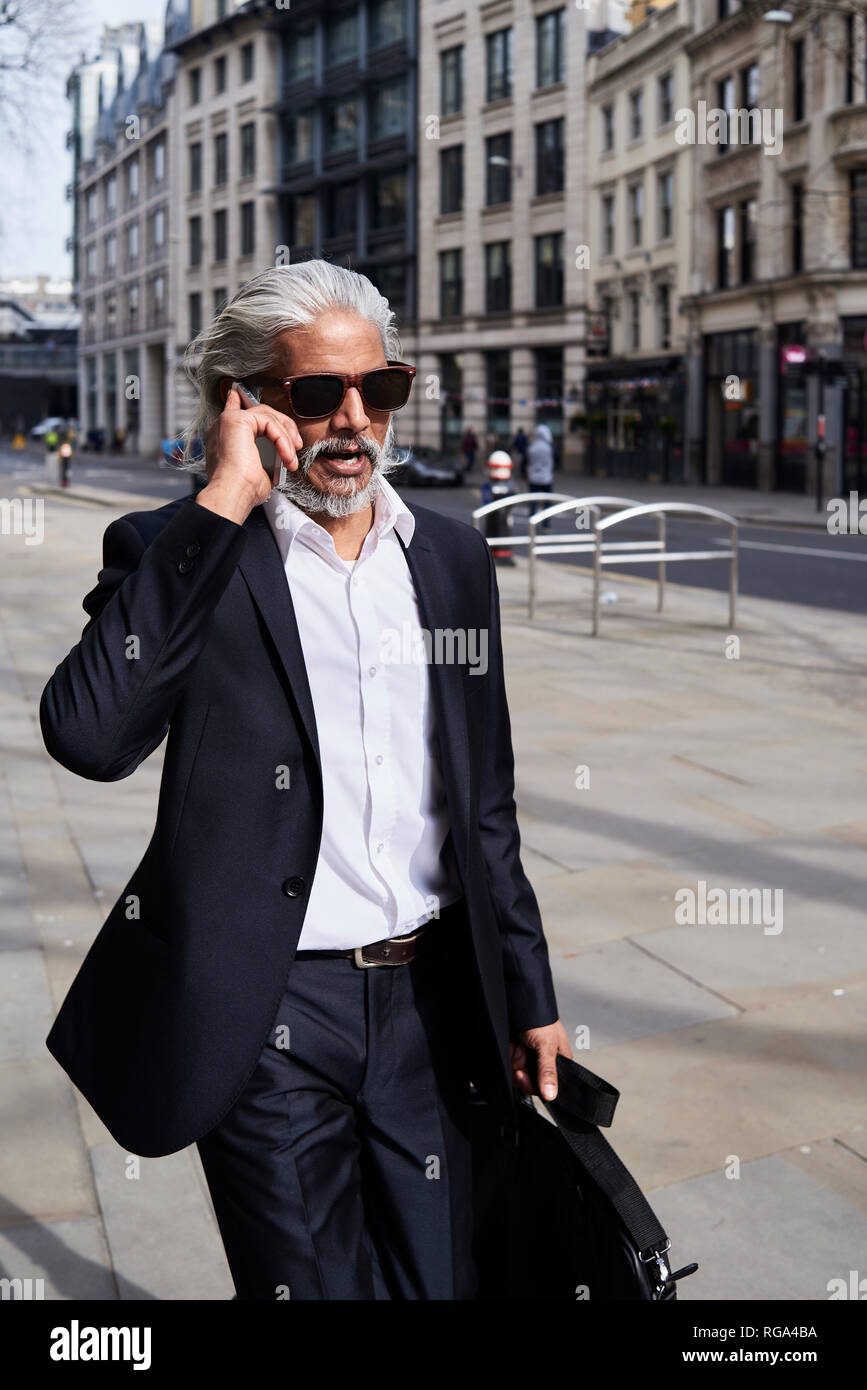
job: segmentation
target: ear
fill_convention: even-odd
[[[219,388],[222,403],[225,405],[226,398],[229,390],[231,387],[233,378],[227,376],[220,379]]]

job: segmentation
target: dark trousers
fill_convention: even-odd
[[[472,1177],[468,1122],[471,1061],[467,1012],[473,1005],[469,929],[463,905],[456,903],[429,924],[426,941],[410,964],[360,969],[349,959],[295,959],[271,1034],[243,1094],[221,1123],[197,1143],[238,1298],[249,1300],[461,1300],[474,1298],[476,1284],[472,1255]]]

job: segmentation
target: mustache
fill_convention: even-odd
[[[351,451],[368,456],[375,469],[384,459],[384,451],[376,441],[366,436],[357,436],[343,439],[333,437],[318,441],[298,451],[299,471],[306,475],[314,462],[320,455],[346,451]]]

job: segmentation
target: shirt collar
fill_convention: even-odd
[[[287,496],[273,488],[263,507],[277,539],[283,542],[281,552],[285,558],[294,539],[304,529],[312,536],[317,532],[327,534],[319,524]],[[392,529],[398,532],[405,545],[409,545],[415,530],[415,517],[383,474],[379,481],[379,488],[375,503],[373,528],[380,539]]]

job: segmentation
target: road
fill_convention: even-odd
[[[867,549],[867,536],[829,535],[825,529],[744,524],[740,527],[739,590],[743,596],[766,598],[853,613],[867,613]],[[147,461],[133,459],[117,462],[87,453],[73,460],[72,482],[172,500],[191,491],[189,478]],[[479,501],[479,476],[463,489],[401,489],[407,499],[467,521]],[[724,549],[728,543],[727,528],[711,523],[668,520],[667,536],[668,549]],[[679,562],[668,565],[667,582],[724,591],[728,588],[728,563],[723,559],[718,562]],[[42,451],[30,448],[21,455],[0,447],[0,481],[10,496],[16,484],[32,482],[43,477]],[[628,534],[631,539],[656,539],[655,522],[634,523]],[[615,590],[622,580],[613,566],[603,574],[604,589]],[[589,568],[590,557],[571,555],[548,563],[567,563]],[[630,575],[655,578],[654,566],[629,566]],[[564,533],[571,528],[559,520],[554,527]]]

